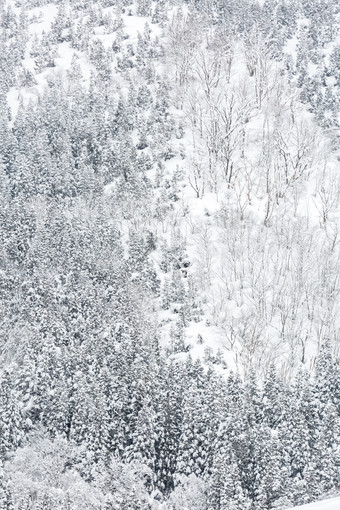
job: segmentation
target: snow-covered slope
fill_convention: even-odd
[[[336,498],[333,498],[305,505],[294,507],[294,509],[288,509],[291,510],[339,510],[340,508],[340,497]]]

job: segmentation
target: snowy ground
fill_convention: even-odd
[[[301,506],[295,507],[291,510],[340,510],[340,497],[336,497],[338,498],[334,498],[313,503]]]

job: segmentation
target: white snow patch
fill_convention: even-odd
[[[338,498],[334,498],[313,503],[301,506],[295,507],[294,508],[289,510],[339,510],[340,508],[340,497],[336,497]]]

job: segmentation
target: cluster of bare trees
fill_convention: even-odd
[[[203,198],[206,193],[215,193],[221,205],[218,219],[203,219],[192,227],[196,243],[195,260],[198,279],[211,323],[221,328],[225,337],[225,348],[235,352],[238,364],[246,372],[251,364],[263,367],[280,356],[283,375],[288,377],[297,362],[313,364],[314,357],[325,337],[337,338],[337,316],[339,292],[339,251],[338,232],[332,216],[339,200],[339,183],[325,139],[299,101],[295,90],[288,82],[279,64],[272,60],[264,37],[255,26],[243,42],[225,37],[221,28],[205,29],[202,18],[199,32],[205,36],[198,41],[188,28],[193,24],[189,14],[182,15],[183,31],[169,32],[172,48],[176,37],[180,37],[182,62],[177,62],[172,54],[179,96],[192,146],[187,148],[186,166],[188,183],[194,191],[196,198]],[[183,51],[187,45],[187,58],[184,66]]]
[[[251,365],[262,371],[273,361],[281,366],[282,374],[288,377],[300,362],[313,366],[316,354],[325,338],[338,338],[337,316],[339,311],[340,284],[339,280],[340,258],[337,232],[329,232],[316,226],[311,226],[306,218],[292,218],[286,210],[286,216],[275,217],[271,229],[251,220],[242,221],[236,213],[225,208],[219,214],[218,224],[196,223],[195,239],[197,243],[195,262],[197,277],[206,305],[206,312],[212,325],[219,327],[225,338],[225,348],[235,353],[239,368],[246,373]]]
[[[294,192],[299,183],[307,179],[316,162],[317,132],[311,121],[301,114],[301,106],[296,98],[296,92],[287,83],[279,64],[271,60],[267,42],[256,25],[243,42],[226,36],[222,28],[206,28],[203,20],[178,10],[168,28],[169,48],[167,58],[172,65],[177,86],[177,97],[182,98],[177,104],[184,112],[192,144],[187,167],[188,180],[197,197],[201,197],[207,192],[221,193],[226,187],[232,190],[235,204],[242,219],[244,218],[247,207],[257,200],[262,200],[263,223],[268,226],[281,199]],[[320,203],[326,199],[320,195]],[[203,37],[197,38],[198,30]]]

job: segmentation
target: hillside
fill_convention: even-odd
[[[297,507],[296,506],[297,510],[337,510],[339,507],[340,503],[339,498],[331,498],[331,499],[318,502],[301,506]]]
[[[282,510],[338,494],[340,482],[339,245],[339,173],[340,9],[332,0],[207,1],[190,3],[113,0],[84,1],[4,0],[0,4],[0,351],[0,509],[45,509]]]

